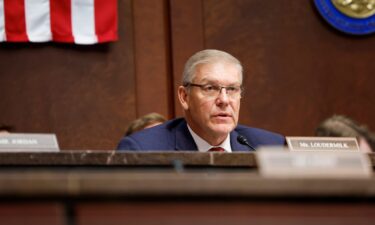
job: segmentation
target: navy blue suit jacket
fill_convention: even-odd
[[[154,127],[142,130],[131,135],[123,137],[117,147],[118,150],[161,151],[172,151],[176,150],[189,151],[196,151],[197,147],[188,129],[185,119],[179,118],[180,119],[175,119]],[[241,135],[245,137],[251,145],[255,148],[262,145],[284,145],[285,141],[284,137],[278,134],[260,129],[239,125],[230,133],[232,151],[247,151],[251,150],[248,146],[238,143],[237,136]]]

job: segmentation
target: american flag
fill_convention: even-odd
[[[0,0],[0,42],[8,41],[9,42],[46,42],[50,41],[83,44],[93,44],[117,40],[117,0]]]

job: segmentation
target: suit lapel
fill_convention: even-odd
[[[195,142],[188,129],[187,124],[185,120],[183,120],[176,128],[174,131],[175,135],[175,150],[192,151],[196,151],[197,149]]]

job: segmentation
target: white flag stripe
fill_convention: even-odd
[[[48,41],[52,39],[51,31],[50,18],[50,5],[49,0],[25,0],[25,8],[26,28],[29,41],[34,42],[43,42]]]
[[[117,0],[16,0],[0,0],[0,42],[46,42],[50,41],[81,44],[93,44],[118,40],[117,29]],[[103,10],[99,10],[100,6]]]
[[[71,3],[72,8],[71,13],[72,11],[72,30],[75,43],[80,44],[92,44],[97,43],[98,39],[96,35],[95,27],[94,4],[94,0],[72,0],[72,5]]]
[[[4,41],[6,40],[5,31],[5,21],[4,16],[5,18],[4,13],[5,13],[4,6],[4,0],[0,0],[0,42]]]

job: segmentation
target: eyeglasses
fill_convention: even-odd
[[[188,83],[183,86],[187,87],[191,86],[192,87],[198,87],[200,88],[202,93],[207,97],[216,97],[220,95],[222,89],[225,89],[226,91],[227,96],[233,99],[235,99],[241,97],[241,92],[242,94],[243,88],[240,86],[223,86],[208,84],[200,84]]]

